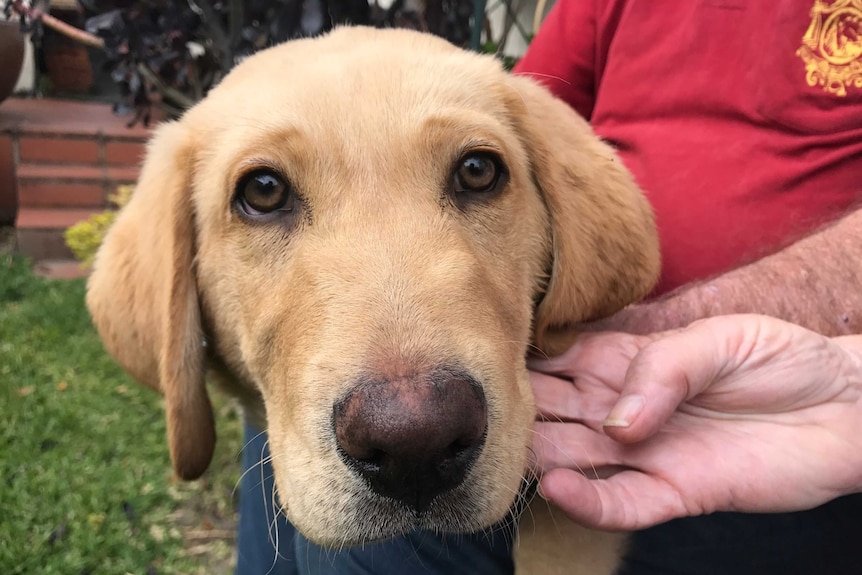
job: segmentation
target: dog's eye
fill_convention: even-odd
[[[474,152],[463,157],[459,162],[455,170],[453,186],[455,192],[462,192],[485,193],[496,191],[503,171],[499,160],[493,154],[486,152]]]
[[[247,215],[254,216],[262,215],[277,211],[288,212],[293,210],[295,198],[290,186],[281,176],[268,169],[262,169],[251,172],[241,179],[237,187],[236,200],[239,206]]]

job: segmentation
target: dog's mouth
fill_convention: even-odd
[[[351,515],[360,520],[361,529],[338,542],[343,545],[360,545],[390,539],[419,529],[441,533],[461,534],[479,532],[497,532],[512,533],[521,515],[536,492],[537,484],[535,480],[524,478],[511,506],[503,516],[494,520],[482,520],[488,516],[487,503],[477,496],[474,486],[463,484],[448,492],[439,495],[430,501],[424,509],[420,510],[401,501],[373,494],[357,497]]]
[[[438,366],[432,369],[381,376],[381,370],[359,378],[333,401],[320,445],[318,476],[329,479],[289,481],[284,485],[293,495],[287,500],[290,518],[305,535],[323,545],[357,545],[396,537],[418,529],[451,534],[481,532],[501,524],[512,527],[512,519],[519,516],[535,489],[527,478],[527,411],[514,413],[501,411],[499,398],[486,399],[485,390],[503,387],[500,381],[490,388],[464,368]],[[285,478],[292,476],[287,467]]]
[[[349,456],[339,447],[339,458],[355,481],[346,504],[339,510],[340,524],[354,526],[340,535],[339,544],[352,546],[390,539],[418,530],[455,534],[482,532],[511,534],[536,491],[538,482],[527,469],[517,489],[499,491],[489,487],[486,477],[499,471],[477,460],[487,440],[487,432],[478,443],[468,446],[456,446],[426,458],[393,460],[392,455],[379,452],[361,460]],[[511,497],[508,503],[501,500]]]

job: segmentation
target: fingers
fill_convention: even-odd
[[[628,369],[620,397],[604,422],[605,432],[616,440],[628,443],[642,440],[655,434],[682,403],[700,393],[718,379],[729,365],[739,363],[740,359],[735,357],[735,351],[742,349],[741,345],[757,328],[756,322],[740,321],[729,321],[724,317],[694,323],[684,330],[673,332],[648,344],[635,356]]]
[[[617,393],[604,389],[601,385],[588,386],[586,391],[579,388],[578,384],[570,380],[531,371],[530,378],[538,413],[541,419],[552,421],[569,421],[585,423],[595,430],[601,429],[602,423],[617,397]]]
[[[572,347],[559,357],[545,359],[531,359],[527,364],[531,370],[545,373],[575,377],[585,374],[607,381],[622,381],[629,363],[638,351],[649,341],[648,337],[610,332],[606,333],[589,333],[579,335]]]
[[[646,528],[668,520],[690,514],[677,490],[668,483],[637,471],[630,470],[619,473],[607,479],[591,480],[571,469],[556,469],[547,473],[540,481],[539,489],[540,495],[557,506],[576,522],[592,528],[610,531],[628,531]]]
[[[530,372],[529,376],[535,399],[537,411],[543,417],[548,419],[577,420],[582,420],[584,415],[581,404],[576,398],[578,394],[573,382],[567,379],[563,379],[553,376],[535,372]]]
[[[538,422],[535,426],[533,440],[534,467],[541,472],[560,467],[581,471],[590,477],[600,476],[599,470],[621,464],[620,445],[599,431],[595,431],[581,424],[565,422]]]

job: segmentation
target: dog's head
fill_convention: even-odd
[[[194,479],[208,467],[215,438],[204,373],[208,363],[234,382],[253,411],[255,397],[264,407],[279,498],[289,518],[309,537],[324,544],[348,544],[391,536],[417,526],[448,531],[477,530],[503,518],[516,496],[526,463],[534,410],[524,359],[531,343],[548,355],[564,350],[573,324],[613,312],[650,290],[658,270],[657,241],[648,205],[610,148],[599,141],[580,117],[529,80],[507,75],[493,58],[467,53],[433,37],[408,31],[344,28],[319,39],[290,42],[249,58],[178,122],[162,126],[152,140],[137,189],[101,247],[89,285],[88,304],[107,349],[133,376],[165,394],[171,460],[180,476]]]

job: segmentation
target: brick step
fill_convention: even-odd
[[[35,164],[47,163],[52,164],[73,164],[123,166],[137,166],[143,159],[146,143],[146,137],[122,138],[98,134],[79,136],[60,134],[43,134],[23,132],[19,135],[18,144],[19,158],[21,162]]]
[[[105,209],[108,196],[121,184],[132,183],[137,179],[139,166],[152,130],[142,126],[128,127],[129,117],[119,117],[112,112],[111,105],[36,98],[8,98],[0,108],[0,224],[15,223],[19,251],[37,261],[48,259],[72,259],[63,239],[63,233],[67,227]],[[162,118],[154,117],[154,124]]]
[[[150,135],[151,130],[139,124],[131,128],[127,125],[130,118],[117,116],[108,104],[65,100],[33,98],[13,98],[6,100],[0,113],[0,132],[34,135],[49,136],[98,137],[145,140]],[[154,124],[163,119],[157,111],[153,119]]]
[[[57,180],[100,180],[107,179],[112,181],[133,182],[137,179],[140,170],[135,166],[108,166],[102,167],[94,165],[85,165],[43,164],[21,163],[18,167],[18,178]]]
[[[66,244],[63,235],[67,228],[101,211],[101,208],[81,209],[37,208],[23,207],[19,210],[16,222],[16,230],[18,250],[21,254],[35,261],[56,259],[65,260],[73,260],[73,254]]]
[[[17,171],[18,202],[21,207],[45,208],[56,207],[101,208],[106,205],[107,198],[119,185],[135,183],[139,171],[137,167],[119,166],[111,166],[103,167],[87,165],[38,164],[28,163],[19,165]]]

